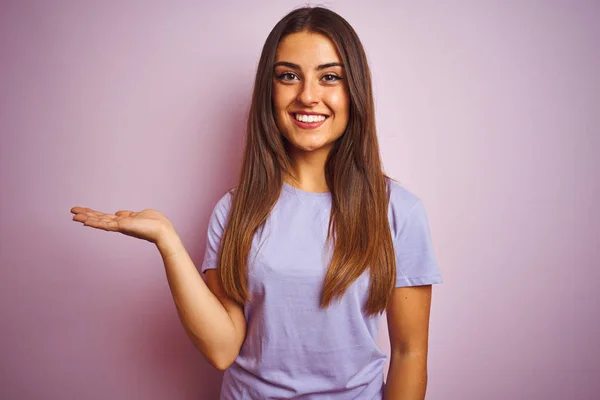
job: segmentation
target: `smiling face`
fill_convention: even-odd
[[[344,133],[348,122],[350,102],[346,83],[344,67],[333,42],[327,37],[321,34],[303,31],[286,36],[280,43],[276,53],[273,80],[273,103],[276,121],[281,133],[291,145],[289,149],[291,157],[299,153],[321,151],[328,153],[337,139]]]

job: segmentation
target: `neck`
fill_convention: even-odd
[[[302,152],[291,149],[289,153],[292,169],[289,175],[284,178],[285,182],[304,191],[320,193],[329,191],[325,176],[325,166],[330,149],[320,149],[316,151],[308,152]]]

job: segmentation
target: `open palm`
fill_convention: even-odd
[[[138,212],[124,210],[118,211],[114,214],[103,213],[89,208],[79,207],[73,207],[70,212],[74,214],[73,219],[75,221],[82,222],[85,226],[108,231],[119,232],[123,234],[156,243],[160,236],[173,229],[171,222],[159,211],[148,209]]]

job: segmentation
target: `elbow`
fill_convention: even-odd
[[[224,371],[228,369],[233,363],[234,362],[236,357],[234,357],[226,355],[216,355],[208,359],[209,363],[215,368],[219,371],[223,372]]]
[[[209,353],[204,353],[207,360],[215,369],[222,372],[226,370],[234,363],[238,356],[240,351],[240,347],[225,346],[220,348],[215,348],[213,347]]]
[[[397,346],[392,345],[391,352],[391,358],[408,359],[427,359],[428,351],[427,347],[423,347],[403,345],[395,345]]]
[[[209,363],[216,369],[223,372],[231,366],[239,354],[241,347],[239,346],[234,346],[228,343],[214,343],[210,344],[202,341],[190,331],[188,331],[195,346]]]
[[[229,366],[233,363],[225,363],[221,364],[213,363],[212,365],[219,371],[223,372],[229,368]]]

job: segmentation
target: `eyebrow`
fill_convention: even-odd
[[[317,66],[316,70],[321,70],[326,69],[332,67],[339,67],[344,68],[344,64],[336,62],[330,62],[332,63],[328,63]],[[301,69],[299,65],[289,62],[283,61],[281,61],[274,64],[274,68],[278,66],[285,66],[294,69],[299,70]]]

